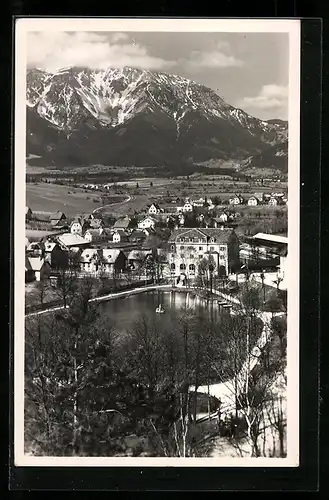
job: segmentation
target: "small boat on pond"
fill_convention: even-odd
[[[156,313],[162,314],[166,311],[165,310],[161,304],[156,308]]]

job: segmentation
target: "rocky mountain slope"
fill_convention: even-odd
[[[277,144],[271,146],[261,153],[252,156],[241,162],[240,167],[242,171],[256,168],[259,169],[268,168],[280,171],[285,174],[288,172],[288,142],[287,140],[282,143]]]
[[[41,155],[45,163],[59,166],[99,164],[112,165],[134,165],[138,166],[188,164],[215,159],[243,159],[262,152],[271,145],[275,145],[287,140],[287,125],[283,123],[271,123],[257,119],[228,104],[211,89],[180,76],[132,68],[96,70],[72,67],[53,73],[31,68],[27,73],[27,154]]]

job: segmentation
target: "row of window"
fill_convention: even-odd
[[[181,263],[179,267],[180,271],[182,271],[186,270],[186,265],[183,263]],[[193,272],[194,270],[195,272],[195,265],[193,264],[189,264],[188,269]],[[171,271],[175,271],[176,270],[176,266],[173,262],[170,267],[171,267]]]
[[[224,246],[220,246],[219,249],[221,251],[225,251],[226,249],[226,247]],[[203,251],[204,249],[204,247],[202,246],[200,246],[198,247],[199,251]],[[210,246],[210,251],[215,251],[215,247],[214,246]],[[180,246],[180,250],[184,250],[185,248],[184,246]],[[173,250],[175,250],[175,245],[172,245],[171,248]]]
[[[187,255],[183,253],[181,253],[180,256],[181,259],[184,259],[186,257],[192,259],[196,258],[197,257],[200,259],[201,259],[205,256],[202,254],[200,254],[197,256],[195,254],[191,254]],[[222,253],[220,253],[219,256],[220,259],[224,259],[225,257],[226,256]],[[176,254],[171,254],[171,257],[174,259],[176,256]]]
[[[205,243],[205,239],[197,238],[198,237],[190,238],[186,238],[182,237],[177,240],[178,241],[181,243],[187,242],[194,243]],[[210,243],[212,243],[216,242],[216,238],[212,237],[209,240]]]

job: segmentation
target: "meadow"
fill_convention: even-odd
[[[50,183],[39,182],[34,184],[30,183],[26,183],[26,205],[30,207],[33,212],[50,212],[63,211],[68,217],[77,215],[79,213],[89,213],[102,204],[99,194],[93,193],[87,193],[82,189],[59,185]]]

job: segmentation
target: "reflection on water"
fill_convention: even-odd
[[[142,316],[152,320],[163,321],[173,313],[190,309],[194,310],[196,313],[208,315],[215,322],[219,322],[222,313],[216,301],[214,302],[208,302],[188,292],[177,292],[149,291],[101,303],[102,316],[108,317],[115,326],[117,330],[122,331],[129,330],[136,320]],[[156,313],[155,310],[159,304],[162,304],[166,312],[161,315]]]

